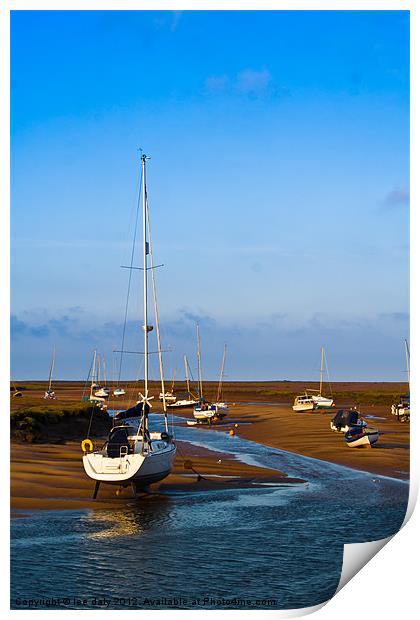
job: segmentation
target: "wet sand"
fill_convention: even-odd
[[[276,399],[267,394],[267,384],[255,383],[232,384],[228,385],[230,398],[236,403],[231,405],[229,416],[221,423],[213,427],[201,426],[198,432],[228,432],[232,427],[239,436],[268,446],[378,474],[404,479],[409,479],[409,424],[398,423],[390,413],[389,404],[361,404],[359,409],[370,425],[380,430],[379,441],[370,449],[350,448],[346,445],[342,434],[331,432],[329,423],[337,409],[307,413],[293,413],[290,401],[276,404]],[[34,444],[12,444],[12,509],[103,508],[114,506],[116,501],[132,501],[130,490],[124,490],[119,498],[115,498],[115,487],[102,485],[97,501],[91,499],[93,484],[84,474],[79,443],[71,442],[62,445]],[[274,478],[283,482],[293,480],[273,470],[247,466],[229,456],[196,447],[186,443],[178,442],[179,447],[173,473],[162,482],[152,486],[153,493],[218,488],[222,485],[247,486]],[[392,393],[404,393],[404,384],[344,383],[335,387],[345,393],[354,395],[342,404],[354,405],[363,400],[389,398]],[[11,399],[12,410],[48,402],[42,400],[44,386],[40,383],[29,386],[22,398]],[[67,404],[81,402],[82,383],[71,383],[56,387],[57,399],[51,402]],[[125,408],[134,402],[137,384],[124,399],[108,403],[110,407]],[[279,382],[268,386],[279,390],[296,388],[299,384]],[[193,469],[203,477],[199,480],[192,470],[184,467],[185,460],[192,461]],[[192,409],[179,411],[180,416],[192,419]],[[185,424],[175,415],[175,424]],[[243,400],[256,401],[254,405]]]
[[[96,500],[91,499],[94,485],[84,472],[81,458],[82,454],[79,443],[71,442],[65,445],[25,444],[12,443],[11,451],[11,503],[13,516],[19,516],[19,510],[60,509],[111,508],[128,501],[133,502],[131,488],[126,488],[116,497],[116,486],[102,484]],[[248,488],[254,485],[269,482],[277,482],[281,484],[304,482],[274,470],[245,465],[231,456],[212,451],[183,442],[177,442],[178,449],[173,473],[161,482],[150,486],[150,492],[154,494],[188,491],[188,492],[207,491],[226,488]]]
[[[370,448],[349,448],[346,444],[342,433],[336,433],[330,430],[330,421],[338,409],[332,409],[325,413],[320,410],[314,413],[294,413],[289,405],[255,405],[237,404],[230,407],[229,416],[215,427],[199,427],[203,432],[226,431],[233,428],[238,436],[276,448],[374,473],[402,479],[409,479],[410,456],[409,445],[410,435],[409,424],[397,422],[390,413],[388,406],[378,405],[361,407],[361,412],[370,426],[379,429],[380,435],[377,443]],[[186,417],[192,417],[192,413],[186,413]],[[373,419],[368,416],[372,416],[385,419]]]

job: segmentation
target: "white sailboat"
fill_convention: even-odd
[[[172,382],[171,389],[165,393],[161,392],[160,391],[159,397],[159,399],[162,403],[165,398],[166,403],[174,403],[177,401],[177,397],[174,394],[174,389],[176,373],[176,369],[174,369],[173,379]]]
[[[210,404],[210,410],[215,410],[217,418],[221,419],[227,416],[229,411],[228,405],[223,399],[223,385],[224,371],[227,353],[227,345],[225,344],[224,346],[219,379],[216,400]]]
[[[408,343],[406,338],[404,341],[405,347],[406,367],[408,387],[408,393],[400,396],[399,402],[392,404],[391,409],[391,413],[396,416],[397,420],[400,422],[410,422],[410,353]]]
[[[334,402],[333,398],[329,398],[322,395],[324,366],[325,354],[324,347],[321,347],[321,358],[320,379],[320,383],[319,390],[318,394],[315,394],[311,396],[312,399],[318,408],[330,408],[334,406]],[[311,392],[313,391],[308,389],[307,392]]]
[[[207,423],[209,424],[216,420],[216,412],[215,408],[211,408],[211,404],[207,402],[203,395],[202,375],[201,360],[201,347],[199,327],[198,323],[196,327],[197,333],[197,352],[198,374],[198,380],[199,402],[193,409],[193,414],[194,418],[197,423]]]
[[[153,328],[148,322],[148,271],[150,270],[152,280],[159,359],[163,394],[165,393],[164,386],[163,369],[156,298],[156,294],[150,232],[150,226],[146,182],[146,156],[142,154],[141,159],[142,173],[141,192],[143,213],[143,302],[144,362],[144,394],[139,393],[140,399],[134,407],[116,414],[113,427],[103,449],[85,453],[83,457],[84,469],[88,476],[96,481],[94,495],[96,497],[101,482],[122,486],[132,486],[133,492],[165,477],[170,473],[176,452],[176,447],[169,433],[165,398],[164,407],[165,432],[151,432],[149,426],[149,416],[152,397],[149,393],[149,334]]]
[[[168,408],[173,409],[181,409],[194,407],[199,404],[199,401],[191,391],[190,389],[189,372],[188,360],[186,355],[184,355],[184,363],[186,376],[186,380],[187,394],[186,398],[175,400],[175,402],[168,404]]]
[[[55,362],[55,348],[54,346],[50,367],[49,376],[48,387],[44,394],[44,399],[55,399],[55,392],[52,388],[52,380]]]

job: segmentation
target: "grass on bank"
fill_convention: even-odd
[[[76,403],[74,404],[49,404],[25,407],[11,413],[11,436],[14,440],[27,442],[48,441],[63,441],[73,439],[81,439],[86,437],[92,415],[91,436],[99,436],[107,433],[111,426],[111,419],[107,413],[88,403]]]

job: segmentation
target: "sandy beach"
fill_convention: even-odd
[[[97,500],[92,500],[93,482],[85,475],[81,459],[82,455],[80,443],[70,442],[65,445],[31,444],[12,444],[11,453],[11,504],[12,510],[107,508],[132,500],[131,488],[124,489],[116,496],[116,486],[102,484]],[[303,481],[274,470],[246,465],[228,455],[215,452],[183,442],[177,442],[178,451],[173,471],[165,480],[150,486],[150,494],[185,491],[191,492],[216,490],[222,488],[242,488],[265,482],[298,483]]]
[[[203,432],[224,431],[233,427],[238,436],[276,448],[370,472],[408,480],[410,463],[409,440],[410,436],[409,425],[397,422],[389,412],[389,407],[381,405],[360,408],[361,412],[370,426],[378,428],[381,434],[378,441],[371,449],[350,448],[344,443],[343,433],[335,433],[330,430],[330,421],[337,409],[326,412],[319,411],[314,413],[294,413],[289,405],[253,405],[237,404],[231,407],[230,414],[221,425],[210,428],[201,427]]]
[[[409,424],[398,423],[390,413],[388,404],[362,404],[358,407],[369,423],[380,430],[380,437],[376,445],[370,449],[351,449],[345,444],[342,434],[331,432],[329,424],[336,408],[327,412],[305,413],[293,413],[290,403],[264,402],[261,398],[268,390],[265,384],[228,384],[228,392],[233,401],[229,415],[223,422],[211,427],[199,426],[197,433],[229,432],[232,428],[237,436],[276,448],[369,472],[404,479],[409,479]],[[11,453],[11,481],[12,509],[107,508],[120,501],[132,501],[130,489],[126,489],[116,498],[115,488],[102,485],[98,499],[92,500],[92,481],[87,478],[82,467],[80,442],[64,440],[61,444],[35,443],[13,443]],[[225,485],[247,486],[269,480],[295,482],[285,472],[249,466],[232,457],[184,442],[178,442],[178,451],[173,472],[168,478],[152,487],[152,493],[190,490],[209,490]],[[404,391],[404,384],[358,384],[353,386],[353,404],[369,397],[369,388],[373,399],[390,398],[392,394]],[[22,398],[12,399],[12,410],[42,404],[42,384],[32,384]],[[80,401],[81,383],[58,386],[56,403],[69,404]],[[179,417],[192,419],[192,410],[184,410],[174,417],[175,431],[177,426],[186,424]],[[352,384],[341,384],[341,389],[348,401],[347,391],[352,389]],[[119,408],[130,406],[132,399],[118,401]],[[280,388],[287,391],[297,386],[291,384]],[[280,455],[278,469],[283,470]]]

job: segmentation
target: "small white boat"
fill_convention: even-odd
[[[391,414],[394,415],[399,422],[410,422],[410,393],[400,396],[400,399],[398,403],[392,404],[391,409]],[[406,369],[408,382],[408,386],[410,389],[410,371],[409,352],[408,343],[406,339],[405,341],[406,365]]]
[[[102,398],[108,398],[110,394],[111,389],[104,387],[100,387],[98,391],[97,389],[94,393],[94,396]]]
[[[159,400],[162,402],[165,400],[166,404],[174,403],[177,401],[177,397],[174,394],[174,390],[176,374],[176,370],[174,370],[173,378],[172,382],[171,389],[165,392],[160,392],[159,396]],[[165,399],[164,398],[165,395]]]
[[[193,413],[194,419],[199,423],[205,423],[210,424],[212,421],[217,419],[216,409],[210,407],[207,403],[203,402],[194,408]]]
[[[333,398],[329,398],[325,397],[320,394],[316,395],[311,396],[311,397],[317,406],[317,408],[329,408],[334,407],[334,402]]]
[[[379,433],[378,429],[371,428],[367,427],[356,427],[358,426],[350,428],[345,434],[344,437],[345,441],[349,447],[369,447],[373,445],[377,441],[379,437]]]
[[[181,399],[177,400],[173,403],[168,404],[168,408],[173,409],[191,408],[194,407],[200,403],[197,399],[191,399],[193,398],[189,399]]]
[[[337,412],[330,422],[330,426],[331,430],[344,433],[348,432],[350,428],[359,427],[367,427],[367,422],[361,417],[359,412],[355,409],[346,410],[342,409]]]
[[[126,391],[122,388],[117,388],[113,391],[113,395],[116,397],[122,396],[126,394]]]
[[[317,407],[317,406],[312,397],[306,394],[302,395],[296,397],[292,409],[296,412],[301,412],[314,411]]]
[[[329,398],[322,395],[323,383],[323,377],[325,361],[325,352],[324,347],[321,347],[321,358],[320,379],[319,392],[311,396],[311,397],[316,404],[317,408],[329,408],[334,407],[334,401],[332,397]],[[308,389],[307,392],[312,392],[313,390]],[[328,373],[328,367],[327,370]]]
[[[223,396],[223,386],[224,370],[226,358],[227,350],[227,346],[225,343],[224,348],[223,355],[221,364],[221,368],[218,387],[216,398],[216,401],[211,403],[210,408],[215,411],[218,419],[223,418],[227,416],[229,412],[229,408],[227,403],[222,400]]]
[[[44,394],[44,399],[55,399],[55,393],[53,389],[52,388],[52,379],[55,362],[55,348],[54,346],[53,350],[49,374],[49,379],[48,386]]]
[[[177,401],[177,397],[171,392],[165,392],[165,401],[168,405],[170,403],[174,403]],[[163,395],[162,391],[159,395],[159,399],[162,403],[164,399],[163,397]]]

